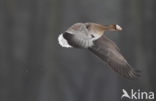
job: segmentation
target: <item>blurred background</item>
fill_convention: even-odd
[[[156,20],[155,22],[156,14],[156,0],[0,0],[0,101],[121,101],[121,96],[123,87],[129,92],[132,89],[144,91],[156,91],[156,81],[155,77],[156,67]],[[123,31],[113,32],[105,32],[105,35],[114,41],[120,48],[122,53],[127,60],[134,68],[142,71],[141,77],[137,80],[128,80],[120,76],[114,72],[104,63],[93,54],[86,50],[74,49],[66,49],[59,46],[57,39],[58,35],[66,30],[68,27],[77,22],[95,22],[101,24],[118,24],[123,27]]]

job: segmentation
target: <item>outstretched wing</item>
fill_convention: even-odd
[[[139,77],[138,72],[137,74],[135,70],[134,72],[134,70],[128,63],[120,53],[118,50],[119,50],[119,49],[114,42],[107,38],[108,37],[103,36],[102,37],[95,41],[94,42],[94,46],[93,46],[89,48],[88,49],[104,61],[116,72],[117,72],[121,75],[127,78],[132,79],[137,77],[138,75]]]

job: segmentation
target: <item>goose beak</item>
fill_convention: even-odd
[[[123,28],[118,25],[116,25],[116,30],[123,30],[121,29]]]

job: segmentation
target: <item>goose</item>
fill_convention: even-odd
[[[134,70],[124,57],[122,55],[119,50],[118,46],[111,40],[105,36],[104,37],[104,32],[107,31],[118,31],[122,30],[122,27],[121,27],[117,24],[102,25],[100,24],[89,22],[87,23],[76,23],[70,26],[65,32],[60,34],[58,37],[58,42],[60,45],[61,46],[67,48],[74,48],[87,49],[93,53],[103,61],[113,70],[118,73],[122,76],[129,79],[133,79],[138,77],[139,76],[139,71]]]

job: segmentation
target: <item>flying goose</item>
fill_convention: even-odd
[[[119,49],[115,43],[111,40],[105,36],[103,35],[106,30],[114,31],[118,30],[122,30],[122,28],[118,25],[116,24],[104,25],[93,23],[76,23],[71,26],[63,33],[58,36],[58,40],[59,44],[63,47],[70,48],[85,48],[87,49],[103,60],[105,62],[116,72],[117,72],[122,76],[131,79],[135,78],[139,76],[138,72],[133,69],[128,63],[124,57],[123,57],[119,51]]]

